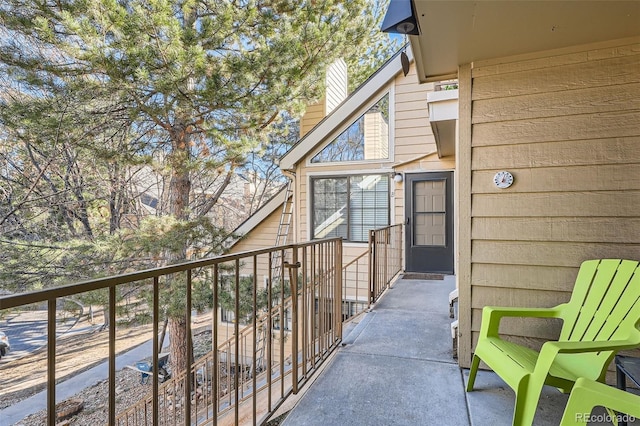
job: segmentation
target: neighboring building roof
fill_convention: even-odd
[[[279,167],[284,170],[292,170],[298,162],[317,146],[326,140],[327,136],[347,120],[365,103],[373,97],[380,89],[386,85],[402,71],[402,65],[400,59],[401,50],[399,51],[382,66],[354,91],[337,107],[285,153],[279,160]],[[406,53],[412,61],[411,51],[407,49]]]
[[[282,207],[285,200],[286,188],[286,184],[282,188],[261,207],[242,223],[234,230],[232,235],[245,235],[251,231],[277,209]],[[235,245],[241,239],[231,242],[231,246]]]

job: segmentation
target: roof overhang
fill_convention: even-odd
[[[625,38],[640,35],[640,1],[566,1],[562,0],[544,1],[496,1],[490,0],[459,1],[412,0],[421,35],[409,36],[420,82],[439,81],[457,77],[458,65],[482,60],[522,54],[602,41]]]
[[[242,237],[249,233],[261,223],[270,215],[278,209],[282,207],[282,205],[285,201],[286,193],[286,186],[283,186],[283,188],[261,207],[241,224],[231,234],[235,239],[231,241],[229,247],[231,247],[242,240],[238,236]]]
[[[401,52],[399,51],[385,64],[380,68],[352,93],[347,98],[294,145],[279,159],[278,165],[283,170],[294,170],[297,163],[303,159],[318,145],[327,141],[328,136],[351,118],[367,102],[379,93],[383,89],[398,75],[404,70],[401,61]],[[406,52],[409,62],[414,61],[410,50]]]

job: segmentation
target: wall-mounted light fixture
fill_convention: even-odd
[[[394,172],[396,171],[392,172],[392,177],[395,183],[401,183],[403,180],[403,174],[399,172]]]

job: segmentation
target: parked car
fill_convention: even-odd
[[[4,355],[5,357],[6,353],[10,351],[10,346],[9,339],[4,332],[0,331],[0,360]]]

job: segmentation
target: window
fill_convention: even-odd
[[[232,310],[228,310],[222,307],[220,309],[220,317],[222,322],[233,323],[235,320],[235,316],[233,311]]]
[[[342,316],[343,322],[353,317],[359,313],[364,311],[368,306],[368,304],[364,302],[346,300],[342,300]]]
[[[284,330],[286,331],[290,331],[291,329],[291,315],[290,308],[289,310],[288,308],[284,310]],[[280,313],[278,312],[272,320],[272,329],[276,330],[280,330]]]
[[[389,225],[389,175],[358,175],[356,176],[321,178],[315,178],[311,180],[312,194],[312,238],[321,238],[338,237],[355,242],[367,242],[369,230]]]
[[[335,139],[311,159],[311,163],[341,162],[348,161],[371,160],[387,159],[389,155],[389,95],[387,94],[353,123]]]

